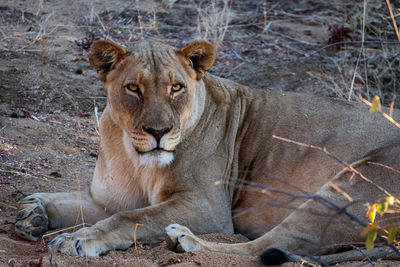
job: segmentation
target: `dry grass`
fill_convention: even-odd
[[[209,40],[217,49],[220,48],[227,32],[229,24],[232,14],[229,6],[230,4],[230,0],[224,0],[220,1],[212,0],[210,2],[199,4],[197,8],[198,10],[198,28],[197,30],[200,38],[202,39]]]
[[[364,0],[362,5],[354,5],[351,11],[356,14],[352,18],[353,38],[355,43],[346,46],[338,51],[329,51],[324,55],[336,68],[336,74],[328,75],[328,78],[317,77],[311,73],[310,75],[318,79],[329,91],[329,95],[354,101],[358,101],[358,94],[369,101],[376,95],[379,96],[383,104],[389,106],[392,102],[394,96],[400,93],[400,69],[399,44],[396,40],[400,35],[397,28],[396,19],[398,16],[398,9],[394,9],[395,13],[389,0],[386,1],[387,6],[379,1],[375,0],[371,1]],[[399,100],[396,100],[396,106],[399,107]]]
[[[229,41],[240,41],[244,47],[249,38],[264,40],[276,40],[275,45],[290,53],[297,53],[304,56],[321,44],[306,41],[276,28],[281,24],[294,19],[301,21],[304,25],[321,23],[327,25],[336,24],[344,20],[334,14],[328,14],[322,9],[307,15],[299,15],[279,4],[260,3],[253,11],[241,14],[238,8],[229,0],[214,0],[203,2],[193,0],[183,1],[163,1],[164,5],[155,3],[146,7],[125,2],[107,3],[89,6],[87,15],[69,25],[61,25],[56,18],[60,13],[55,10],[49,12],[44,1],[38,0],[31,11],[36,17],[34,26],[29,34],[21,33],[15,35],[3,28],[0,31],[7,43],[14,43],[15,50],[27,51],[32,50],[41,51],[41,76],[45,77],[45,59],[47,55],[56,53],[56,40],[67,36],[62,33],[67,29],[77,32],[67,40],[79,40],[88,39],[88,44],[97,39],[109,39],[126,45],[137,40],[148,38],[175,43],[196,38],[208,39],[221,51],[229,51],[229,61],[236,57],[236,62],[225,72],[230,78],[246,61],[258,59],[244,57],[237,48],[227,47],[224,43],[228,36]],[[348,8],[345,13],[352,14],[345,24],[353,30],[352,36],[355,43],[346,45],[339,51],[324,51],[314,56],[313,60],[325,59],[330,70],[322,70],[328,75],[324,78],[309,72],[312,78],[318,81],[324,88],[326,95],[357,101],[359,93],[369,101],[374,95],[378,95],[386,106],[390,103],[394,94],[398,94],[400,76],[398,46],[392,43],[396,33],[394,26],[398,15],[398,8],[387,0],[386,4],[379,0],[364,1],[350,5],[340,4],[341,8]],[[174,24],[165,19],[178,10],[195,10],[197,18],[189,22],[172,20]],[[232,33],[248,26],[259,28],[259,32],[252,36],[243,38]],[[232,19],[245,20],[245,15],[249,21],[242,25],[235,23],[231,24]],[[78,102],[67,95],[77,110]],[[250,21],[252,17],[256,17],[258,21]],[[271,38],[265,37],[265,32]],[[2,50],[9,50],[6,46]],[[398,97],[396,107],[400,100]],[[265,52],[260,48],[260,53]],[[271,25],[277,25],[274,29]],[[392,7],[389,11],[388,6]]]

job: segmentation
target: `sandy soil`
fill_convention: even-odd
[[[87,57],[87,48],[93,40],[107,37],[126,46],[138,39],[147,38],[166,42],[179,47],[198,37],[205,36],[208,30],[200,25],[209,25],[207,38],[212,38],[213,29],[224,24],[212,25],[212,10],[198,1],[179,0],[168,6],[166,1],[139,1],[93,0],[89,1],[77,0],[2,0],[0,6],[0,266],[49,266],[49,255],[45,246],[53,235],[35,243],[23,241],[13,232],[17,203],[21,198],[35,192],[72,191],[89,185],[95,164],[99,142],[95,108],[100,115],[106,101],[106,96],[96,75],[89,65]],[[218,61],[210,72],[259,89],[288,90],[307,92],[338,97],[342,94],[328,86],[331,80],[336,81],[343,77],[337,75],[338,68],[331,59],[334,55],[342,56],[344,51],[317,50],[326,45],[330,36],[328,26],[337,24],[349,25],[348,8],[343,1],[264,1],[248,0],[230,2],[230,25],[220,46]],[[254,257],[205,252],[179,254],[168,250],[164,242],[151,247],[138,244],[137,250],[115,251],[98,258],[80,259],[56,254],[52,260],[60,266],[223,266],[260,266],[259,260]],[[210,240],[233,243],[248,240],[240,235],[215,235],[204,236]],[[378,266],[393,266],[394,262],[381,262]],[[293,266],[297,264],[289,263],[284,266]],[[199,6],[203,15],[199,17]],[[354,30],[353,38],[358,39]],[[219,2],[217,9],[222,9]],[[349,263],[342,266],[355,265]]]

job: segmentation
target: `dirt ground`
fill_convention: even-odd
[[[129,47],[129,43],[144,38],[156,40],[180,47],[198,37],[206,37],[218,45],[218,59],[211,72],[261,90],[268,89],[297,91],[337,97],[347,97],[354,100],[357,91],[369,98],[378,91],[383,100],[389,99],[396,93],[397,83],[391,79],[391,87],[385,92],[380,91],[380,82],[385,85],[384,77],[370,79],[369,88],[362,74],[354,75],[353,92],[348,94],[360,45],[350,44],[325,47],[330,42],[360,40],[361,6],[350,5],[345,1],[326,1],[300,0],[264,1],[258,0],[230,1],[224,12],[223,1],[201,1],[179,0],[175,1],[59,0],[1,0],[0,6],[0,266],[49,266],[49,255],[46,246],[53,234],[36,243],[27,242],[17,237],[13,231],[17,204],[21,198],[35,192],[71,191],[89,185],[94,168],[99,144],[97,121],[106,103],[106,95],[87,59],[88,49],[93,40],[107,38]],[[97,258],[80,259],[56,254],[52,260],[59,266],[260,266],[259,260],[255,257],[206,252],[176,253],[169,251],[164,242],[151,247],[138,244],[137,250],[115,251]],[[371,43],[367,56],[370,63],[361,62],[359,66],[382,65],[379,56],[385,53],[390,57],[397,46],[384,46]],[[214,235],[204,236],[210,240],[225,242],[247,241],[242,235]],[[390,77],[398,75],[390,64],[398,65],[394,58],[385,69]],[[389,16],[383,4],[374,5],[373,12],[383,12],[382,17]],[[382,31],[378,40],[394,40],[392,33]],[[382,261],[376,266],[394,266],[400,263]],[[341,264],[343,266],[359,266],[362,262]],[[370,29],[368,37],[376,37]],[[284,266],[298,266],[292,262]],[[377,27],[373,20],[369,26]],[[226,18],[230,22],[226,28]]]

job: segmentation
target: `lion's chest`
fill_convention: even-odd
[[[141,208],[159,203],[161,198],[160,197],[164,183],[163,174],[158,172],[156,169],[146,168],[141,168],[137,169],[131,168],[125,168],[124,172],[118,171],[112,171],[108,172],[108,176],[102,175],[94,177],[91,188],[93,198],[112,213],[120,211],[136,209]]]

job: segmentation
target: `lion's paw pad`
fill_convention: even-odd
[[[48,229],[49,225],[49,221],[42,201],[38,198],[32,196],[28,196],[21,201],[19,205],[19,209],[16,217],[15,232],[21,237],[28,240],[33,241],[37,241]]]

